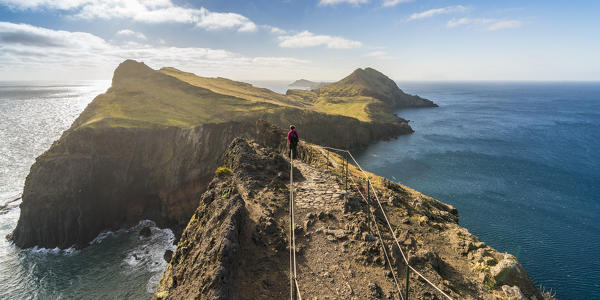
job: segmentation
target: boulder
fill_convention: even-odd
[[[150,227],[146,226],[147,227],[142,228],[140,231],[139,235],[143,237],[150,237],[152,234]]]

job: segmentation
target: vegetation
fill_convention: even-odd
[[[216,176],[221,177],[229,176],[233,174],[232,170],[226,167],[219,167],[218,169],[217,167],[216,173],[215,171]]]
[[[94,127],[166,127],[170,126],[183,127],[192,127],[207,123],[218,123],[239,120],[252,120],[260,118],[287,124],[286,114],[300,111],[311,120],[323,119],[311,113],[320,113],[355,118],[364,122],[396,122],[400,120],[393,114],[384,97],[377,98],[375,92],[400,91],[390,79],[372,69],[358,70],[342,80],[314,91],[302,90],[290,90],[285,96],[267,89],[255,87],[249,84],[222,78],[206,78],[172,68],[164,68],[158,71],[152,69],[141,63],[129,60],[121,64],[115,71],[112,87],[105,93],[98,96],[86,109],[74,124],[74,128],[87,126]],[[388,86],[392,82],[393,87]]]

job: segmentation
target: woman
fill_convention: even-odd
[[[297,157],[297,147],[299,140],[299,136],[296,130],[294,125],[290,125],[290,130],[288,133],[287,138],[290,151],[290,155],[292,159],[296,159]]]

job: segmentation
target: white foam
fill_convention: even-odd
[[[46,248],[35,246],[32,248],[26,249],[23,251],[27,251],[31,253],[45,255],[72,255],[78,253],[79,251],[73,247],[68,248],[64,249],[61,249],[57,247],[55,248]]]

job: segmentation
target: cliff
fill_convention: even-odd
[[[345,148],[365,145],[373,141],[413,132],[408,122],[393,115],[384,107],[379,110],[357,106],[340,113],[325,110],[298,97],[283,95],[247,84],[222,78],[205,78],[171,68],[154,70],[141,63],[129,60],[122,63],[115,71],[111,87],[92,101],[66,132],[43,154],[36,159],[25,182],[20,217],[16,228],[10,237],[18,247],[84,247],[103,230],[112,230],[132,225],[143,219],[152,219],[160,226],[172,228],[176,233],[181,232],[197,205],[198,198],[205,190],[215,168],[228,144],[236,137],[253,138],[271,146],[282,144],[285,134],[273,127],[285,128],[291,124],[297,125],[303,139],[320,144]],[[383,115],[387,118],[374,121],[368,116]]]
[[[202,197],[179,242],[178,247],[162,277],[155,299],[282,299],[289,297],[289,254],[289,163],[278,151],[244,139],[235,139],[224,156],[223,165],[231,171],[215,177]],[[332,154],[327,155],[321,147],[304,143],[301,148],[301,159],[295,162],[296,235],[299,288],[303,299],[400,299],[385,258],[384,247],[390,255],[395,274],[404,286],[404,263],[384,222],[383,215],[361,196],[366,190],[362,174],[350,164],[350,187],[346,190],[341,164],[342,158]],[[411,189],[370,174],[378,195],[402,246],[406,248],[410,264],[454,299],[545,299],[513,255],[498,252],[458,225],[458,213],[454,208]],[[443,299],[439,293],[413,275],[410,285],[410,299]],[[382,231],[382,241],[376,228]]]

